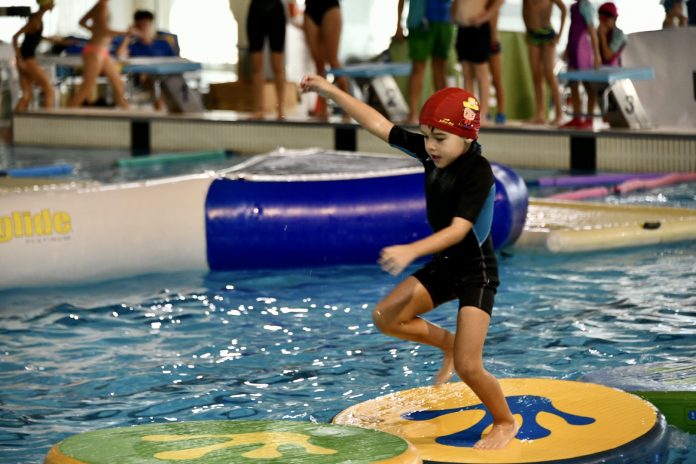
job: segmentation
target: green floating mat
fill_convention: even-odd
[[[610,369],[604,369],[585,375],[582,379],[591,382],[598,383],[628,391],[647,400],[657,407],[665,417],[668,423],[685,431],[696,434],[696,362],[662,362],[639,365],[621,367]]]
[[[203,152],[173,153],[165,154],[160,154],[132,157],[118,159],[117,162],[118,167],[142,167],[163,164],[167,164],[187,162],[196,162],[220,160],[225,159],[228,154],[224,151],[205,151]]]
[[[72,436],[56,444],[48,453],[44,464],[164,464],[168,463],[243,464],[259,463],[268,464],[336,464],[341,463],[364,464],[418,464],[422,462],[414,447],[402,438],[379,431],[349,426],[303,422],[260,420],[214,420],[155,424],[98,430]]]

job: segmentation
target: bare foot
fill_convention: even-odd
[[[454,367],[454,359],[453,352],[445,352],[444,355],[441,367],[437,374],[435,378],[434,384],[435,386],[444,384],[448,382],[453,375]]]
[[[516,436],[519,430],[519,426],[515,421],[512,423],[494,424],[491,430],[487,435],[477,442],[474,446],[475,449],[488,450],[494,450],[501,449],[507,446],[512,439]]]
[[[538,116],[534,117],[525,121],[525,123],[530,124],[534,124],[536,125],[541,124],[545,124],[546,122],[545,118],[542,116]]]
[[[251,113],[250,118],[250,119],[255,120],[260,120],[264,119],[265,116],[263,111],[255,111]]]

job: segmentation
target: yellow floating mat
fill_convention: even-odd
[[[350,426],[304,422],[261,420],[214,420],[153,424],[98,430],[72,436],[56,444],[48,453],[44,464],[165,464],[169,463],[228,464],[337,464],[341,463],[364,464],[418,464],[423,463],[414,447],[402,438],[378,431]]]
[[[372,428],[403,437],[415,446],[425,463],[580,463],[613,462],[612,458],[623,457],[618,462],[657,462],[647,456],[661,456],[666,448],[668,439],[664,419],[650,403],[638,397],[616,389],[591,383],[544,379],[502,379],[501,383],[509,405],[521,429],[515,438],[504,450],[477,450],[472,447],[490,428],[493,419],[470,389],[462,382],[449,383],[438,387],[423,387],[398,392],[360,403],[341,412],[334,419],[334,423],[354,425]]]
[[[630,205],[616,205],[575,201],[530,199],[524,231],[515,244],[515,248],[547,251],[557,253],[601,250],[691,240],[696,240],[696,209]]]

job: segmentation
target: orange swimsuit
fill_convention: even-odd
[[[109,52],[108,48],[103,46],[89,43],[84,46],[82,51],[82,55],[86,55],[91,53],[95,54],[104,59],[109,56]]]

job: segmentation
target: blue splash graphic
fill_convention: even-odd
[[[555,415],[565,420],[569,425],[578,426],[588,425],[595,422],[594,418],[576,415],[562,411],[556,408],[548,398],[532,395],[509,396],[506,399],[512,413],[522,415],[522,425],[516,437],[521,440],[527,439],[531,440],[543,438],[550,435],[551,431],[539,425],[536,419],[539,413],[544,412]],[[462,411],[475,410],[481,410],[486,413],[480,421],[469,428],[446,436],[438,437],[435,441],[443,445],[462,447],[471,447],[482,438],[483,431],[493,423],[492,416],[482,403],[470,406],[439,410],[419,411],[402,414],[402,418],[409,420],[420,421],[430,420],[441,416]]]

